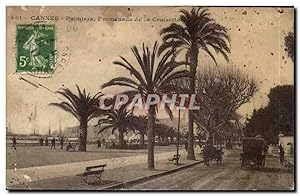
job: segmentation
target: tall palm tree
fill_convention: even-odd
[[[207,9],[199,8],[194,8],[189,12],[186,10],[181,10],[180,21],[181,19],[181,24],[172,23],[171,25],[161,30],[163,42],[159,49],[159,53],[162,53],[164,50],[172,48],[176,49],[176,53],[181,53],[179,52],[185,51],[186,62],[190,63],[190,82],[189,86],[190,94],[195,93],[195,79],[196,71],[198,64],[198,57],[200,49],[207,53],[213,60],[216,64],[216,61],[214,55],[210,49],[212,49],[217,53],[221,53],[228,62],[228,53],[230,53],[229,42],[230,42],[230,38],[227,33],[227,29],[223,26],[217,23],[211,16]],[[188,139],[188,159],[195,159],[193,144],[193,116],[192,111],[189,111]]]
[[[116,130],[118,130],[119,134],[118,138],[119,140],[119,145],[121,148],[125,146],[124,138],[124,134],[131,130],[134,130],[133,123],[133,116],[134,118],[132,111],[127,110],[125,106],[124,106],[117,109],[112,109],[105,112],[105,118],[99,119],[98,124],[99,125],[105,124],[104,125],[104,127],[100,129],[98,133],[100,133],[106,130],[111,129],[113,135]]]
[[[136,59],[136,65],[129,62],[123,57],[121,56],[122,61],[114,61],[113,63],[126,69],[134,77],[117,77],[106,83],[102,86],[103,88],[116,85],[129,87],[131,89],[126,92],[132,95],[136,94],[140,94],[143,98],[143,100],[146,100],[149,94],[156,94],[161,96],[168,93],[181,90],[176,86],[171,84],[170,82],[175,79],[183,77],[188,77],[190,73],[186,70],[180,70],[180,66],[185,64],[185,62],[176,62],[172,61],[173,51],[169,50],[164,53],[157,63],[156,61],[157,55],[158,44],[159,43],[155,42],[152,51],[147,47],[145,47],[143,43],[143,50],[141,55],[139,51],[135,45],[131,49]],[[154,130],[156,114],[157,110],[157,106],[152,105],[147,108],[148,112],[147,137],[148,135],[148,169],[154,169]],[[172,116],[170,108],[164,107],[169,115]]]
[[[99,108],[99,98],[104,95],[99,92],[97,93],[93,96],[91,96],[89,92],[87,95],[85,88],[82,92],[78,86],[77,84],[76,86],[78,93],[78,95],[77,95],[67,88],[63,88],[55,92],[61,95],[65,98],[65,101],[63,101],[59,103],[50,103],[49,105],[58,107],[71,114],[78,120],[80,124],[79,126],[80,130],[79,139],[79,151],[86,151],[87,131],[87,125],[89,121],[93,118],[98,116],[101,114],[101,110]]]

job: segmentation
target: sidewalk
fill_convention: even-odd
[[[31,184],[34,182],[52,179],[59,179],[55,183],[62,179],[71,177],[76,178],[76,174],[82,173],[87,166],[103,164],[107,164],[104,174],[104,179],[111,181],[117,181],[115,182],[126,180],[123,178],[130,178],[132,175],[136,177],[147,174],[147,172],[151,172],[146,168],[147,164],[147,154],[136,156],[97,160],[71,163],[52,165],[36,167],[31,167],[27,168],[6,170],[7,172],[7,187],[11,187],[14,185],[22,184],[25,185]],[[177,152],[168,152],[155,154],[155,160],[157,164],[155,170],[150,173],[154,172],[164,171],[169,169],[175,165],[169,164],[167,159],[171,158]],[[186,152],[183,150],[179,150],[182,158],[180,161],[184,164],[189,164],[189,160],[183,161],[186,157]],[[54,187],[59,187],[59,182],[58,185]],[[74,185],[72,182],[72,188]],[[136,172],[141,172],[140,174]]]
[[[289,154],[285,154],[284,156],[284,160],[285,160],[292,166],[294,166],[294,156],[293,156]],[[272,156],[277,157],[279,160],[279,155],[280,157],[278,150],[278,148],[274,148],[270,150],[269,150],[268,154]]]
[[[155,163],[155,170],[148,170],[147,163],[143,163],[116,168],[112,169],[108,169],[103,173],[102,182],[98,184],[92,184],[86,185],[81,183],[80,177],[74,175],[41,180],[33,182],[27,182],[23,184],[8,186],[9,189],[26,189],[37,190],[41,189],[56,190],[99,190],[108,189],[109,187],[130,181],[143,180],[143,179],[153,175],[161,175],[174,169],[179,168],[200,162],[200,156],[196,155],[197,161],[189,160],[186,159],[186,154],[185,150],[180,152],[182,158],[180,160],[178,165],[169,162],[167,159],[171,157],[166,157],[162,160],[157,160]],[[90,181],[93,182],[93,177],[90,177]]]

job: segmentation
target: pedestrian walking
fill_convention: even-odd
[[[185,149],[187,152],[188,148],[188,142],[186,141],[184,143]]]
[[[97,144],[97,149],[101,148],[101,141],[98,137]]]
[[[290,150],[290,155],[294,155],[294,149],[292,144],[291,143]]]
[[[12,143],[12,147],[16,150],[17,141],[16,140],[15,136],[13,136],[12,141],[13,145]]]
[[[62,149],[63,149],[64,141],[64,139],[62,135],[60,142],[61,148]]]
[[[107,144],[104,138],[102,141],[103,146],[106,148],[107,148]]]
[[[280,159],[280,163],[283,164],[284,156],[284,149],[280,143],[279,148],[279,153]]]
[[[264,154],[268,154],[269,145],[265,145],[264,152]]]
[[[41,136],[40,141],[40,146],[43,146],[43,138]]]
[[[51,141],[51,149],[54,148],[55,150],[55,137],[53,137]]]
[[[45,140],[45,146],[48,146],[48,137],[46,137]]]

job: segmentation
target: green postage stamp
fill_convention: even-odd
[[[27,24],[23,25],[17,25],[16,32],[16,73],[28,73],[48,74],[53,73],[55,65],[55,25],[51,24]]]

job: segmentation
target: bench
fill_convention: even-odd
[[[83,173],[76,175],[79,176],[81,179],[81,183],[84,182],[87,186],[88,184],[88,178],[89,176],[93,176],[95,177],[94,179],[94,183],[98,183],[101,182],[101,176],[104,171],[104,169],[106,166],[106,164],[102,164],[104,165],[98,165],[86,167],[86,169]]]
[[[181,155],[174,155],[173,158],[169,159],[170,160],[168,161],[173,163],[173,161],[176,161],[176,164],[178,160],[179,161]]]

